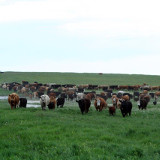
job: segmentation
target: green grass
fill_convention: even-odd
[[[56,160],[123,160],[121,159],[128,160],[159,160],[160,154],[160,146],[159,139],[160,127],[159,122],[160,113],[159,104],[154,107],[151,101],[146,111],[139,111],[135,102],[133,102],[133,107],[132,116],[123,118],[119,110],[117,110],[115,117],[109,116],[108,109],[104,110],[101,112],[97,112],[92,104],[91,108],[88,114],[82,116],[76,102],[66,102],[64,108],[57,108],[53,111],[42,111],[41,108],[31,108],[11,110],[7,100],[0,100],[0,160]],[[26,80],[32,83],[35,81],[42,83],[72,84],[104,84],[111,85],[115,84],[122,85],[130,85],[147,83],[150,85],[159,85],[160,80],[160,76],[136,75],[130,75],[102,74],[104,75],[92,74],[64,73],[32,73],[10,72],[5,72],[4,74],[0,74],[0,83],[9,82],[22,82],[22,80]],[[5,91],[0,88],[0,96],[6,96],[13,91]],[[111,103],[111,100],[107,100],[108,103]]]
[[[130,160],[145,159],[159,159],[160,153],[160,145],[159,140],[160,126],[159,124],[160,110],[158,106],[153,106],[151,103],[146,111],[139,111],[135,103],[134,102],[132,116],[130,117],[123,118],[119,110],[118,109],[115,117],[109,116],[108,109],[98,113],[92,105],[89,113],[85,115],[81,115],[80,111],[77,104],[65,106],[63,109],[56,109],[53,111],[42,111],[41,108],[32,108],[11,110],[7,101],[0,101],[0,150],[0,159],[8,159],[12,160],[23,159],[48,159],[46,160],[55,159],[83,159],[81,160],[90,159],[126,159]]]
[[[146,83],[150,85],[159,85],[160,81],[160,76],[150,75],[138,75],[118,74],[106,74],[100,75],[96,73],[65,73],[45,72],[47,73],[41,72],[6,72],[2,74],[0,74],[0,83],[9,82],[13,82],[15,81],[21,83],[23,79],[24,80],[28,81],[31,83],[37,81],[40,83],[48,83],[67,84],[77,84],[75,85],[82,84],[89,84],[108,85],[133,85]]]

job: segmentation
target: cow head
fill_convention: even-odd
[[[40,98],[42,102],[45,102],[45,96],[43,95],[41,95]]]
[[[112,99],[113,105],[115,105],[117,104],[117,99],[115,97]]]
[[[42,105],[43,106],[45,106],[45,96],[43,95],[41,95],[40,98]]]

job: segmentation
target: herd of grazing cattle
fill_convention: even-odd
[[[20,98],[18,94],[23,94],[31,98],[40,98],[40,103],[42,110],[46,110],[46,108],[50,109],[54,109],[59,106],[63,107],[66,100],[74,100],[78,103],[81,113],[88,113],[92,101],[94,101],[94,106],[97,111],[101,111],[108,107],[109,115],[115,115],[116,109],[120,109],[123,117],[127,115],[131,115],[132,105],[131,98],[138,102],[139,109],[146,109],[151,97],[155,99],[153,103],[155,106],[157,103],[157,99],[160,95],[159,91],[160,87],[157,86],[151,87],[145,84],[140,86],[141,85],[129,86],[115,86],[117,85],[112,86],[100,85],[102,86],[94,85],[80,85],[78,86],[70,84],[63,85],[51,84],[41,84],[36,82],[30,85],[27,81],[22,81],[22,84],[16,83],[17,82],[3,84],[0,86],[4,89],[12,90],[17,93],[9,94],[8,98],[8,102],[12,109],[18,107],[16,106],[22,107],[26,107],[27,103],[27,98]],[[112,106],[108,106],[106,100],[111,97],[112,102]],[[96,94],[96,90],[100,90],[100,89],[104,90],[100,94]],[[132,94],[125,92],[132,89],[135,92]],[[90,92],[85,92],[85,89],[96,89]],[[118,93],[112,93],[113,89],[119,90]],[[158,90],[154,93],[147,93],[151,90]],[[138,91],[141,90],[141,93]]]

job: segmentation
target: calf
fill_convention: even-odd
[[[81,111],[82,115],[85,111],[85,113],[88,113],[91,103],[89,99],[85,98],[84,99],[76,100],[76,101],[79,105],[79,107]]]
[[[56,98],[54,96],[50,96],[50,101],[48,105],[48,108],[51,109],[55,109],[56,103]]]
[[[17,107],[19,103],[19,96],[15,93],[11,93],[13,94],[9,94],[8,99],[8,103],[10,104],[11,108],[12,109]]]
[[[131,115],[132,107],[132,103],[130,101],[122,100],[118,100],[121,102],[121,106],[120,109],[123,117],[124,117],[129,114],[130,115]]]
[[[20,99],[19,107],[23,107],[26,108],[27,103],[27,99],[25,98],[20,98]]]
[[[116,107],[114,105],[110,107],[109,108],[109,115],[110,115],[114,116],[116,111]]]

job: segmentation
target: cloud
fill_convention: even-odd
[[[57,26],[58,29],[65,33],[69,32],[70,34],[77,35],[98,35],[102,36],[103,35],[108,38],[113,37],[127,36],[132,37],[145,36],[160,35],[160,21],[158,21],[160,13],[158,0],[137,0],[133,1],[123,0],[114,0],[110,1],[104,0],[80,0],[82,1],[74,0],[44,0],[22,1],[12,0],[14,1],[4,0],[0,0],[2,4],[6,3],[6,5],[0,5],[0,23],[9,22],[25,21],[52,20],[61,22]]]
[[[65,6],[66,3],[64,4],[60,2],[61,0],[57,2],[48,0],[49,1],[16,1],[13,3],[8,5],[4,5],[0,6],[0,22],[12,22],[30,20],[53,20],[70,19],[74,17],[74,15],[70,13],[69,12],[67,6]]]

